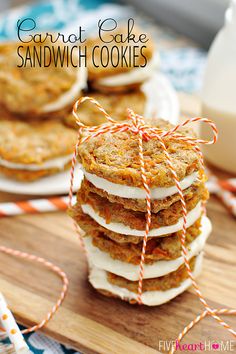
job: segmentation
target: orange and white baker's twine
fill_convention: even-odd
[[[146,203],[147,207],[146,220],[146,225],[141,256],[137,302],[142,305],[142,287],[144,272],[144,264],[147,240],[151,223],[151,205],[150,188],[147,181],[144,156],[143,155],[143,140],[148,140],[154,138],[158,139],[165,155],[166,159],[168,165],[179,194],[182,207],[183,224],[182,233],[180,238],[182,249],[182,254],[186,268],[194,289],[200,301],[206,310],[202,314],[196,317],[179,335],[177,340],[180,341],[191,328],[202,319],[210,314],[220,325],[224,327],[232,334],[236,337],[236,332],[225,322],[218,316],[222,314],[236,314],[236,310],[224,309],[211,309],[202,294],[191,271],[188,259],[188,252],[185,245],[186,231],[186,223],[187,211],[184,196],[175,170],[172,163],[171,158],[165,145],[164,138],[168,137],[179,142],[183,141],[191,145],[198,154],[202,163],[203,163],[202,155],[197,144],[201,144],[210,145],[216,142],[218,133],[215,125],[211,120],[200,117],[189,119],[173,128],[167,131],[147,125],[144,120],[140,115],[135,114],[132,110],[128,109],[128,120],[120,123],[112,119],[97,101],[90,97],[82,97],[74,104],[73,113],[79,128],[78,139],[72,161],[71,176],[71,181],[69,199],[69,207],[72,207],[73,184],[75,164],[79,145],[91,139],[108,132],[115,133],[128,131],[138,136],[140,167],[143,186],[146,193]],[[105,124],[98,126],[85,126],[80,120],[77,113],[78,107],[86,101],[91,101],[111,124]],[[179,128],[183,127],[194,122],[200,122],[207,123],[211,128],[213,132],[213,139],[209,141],[187,136],[178,132]],[[174,345],[169,353],[172,354],[176,351]],[[82,237],[80,242],[83,243]]]
[[[68,288],[68,279],[66,274],[59,267],[48,261],[43,258],[37,256],[9,248],[4,246],[0,246],[0,252],[4,253],[5,254],[23,259],[36,262],[44,266],[48,269],[57,274],[61,279],[63,283],[62,289],[59,297],[57,301],[53,307],[51,309],[43,320],[38,324],[30,328],[25,329],[21,331],[23,335],[24,334],[31,333],[31,332],[36,331],[40,329],[46,325],[54,315],[63,302],[67,292]]]

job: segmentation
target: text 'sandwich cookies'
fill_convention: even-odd
[[[0,125],[0,172],[10,178],[27,182],[36,180],[42,177],[50,175],[69,169],[77,134],[74,130],[66,127],[60,122],[54,120],[50,120],[37,122],[24,122],[17,120],[1,120]]]
[[[84,243],[87,251],[90,269],[89,280],[93,287],[105,295],[118,297],[131,303],[137,303],[138,286],[140,273],[140,262],[147,217],[145,193],[142,182],[140,168],[138,136],[129,132],[119,132],[115,133],[105,132],[82,143],[78,149],[78,160],[84,170],[84,179],[77,194],[77,202],[70,212],[74,219],[85,232]],[[143,141],[143,153],[147,179],[151,192],[151,221],[144,258],[143,273],[142,303],[151,306],[163,304],[186,290],[191,284],[191,280],[188,276],[181,250],[180,236],[183,225],[182,207],[179,194],[166,161],[161,145],[157,138]],[[183,140],[175,140],[168,136],[163,138],[182,189],[187,209],[187,220],[186,245],[188,249],[188,259],[194,276],[198,276],[201,271],[203,250],[207,239],[211,231],[211,224],[208,218],[204,215],[203,204],[208,198],[208,192],[205,186],[205,178],[202,172],[199,156],[191,144]],[[157,128],[168,131],[173,126],[162,120],[157,120]],[[190,129],[182,128],[177,131],[190,137],[193,133]]]
[[[55,116],[57,118],[64,116],[66,112],[70,112],[72,108],[74,100],[81,95],[82,90],[86,88],[87,84],[87,69],[83,66],[79,67],[73,66],[71,62],[62,52],[67,48],[62,44],[53,45],[50,41],[42,43],[21,44],[14,42],[4,43],[0,45],[0,88],[1,92],[0,103],[0,109],[8,114],[24,119],[30,118],[35,119]],[[75,51],[70,54],[74,56],[73,60],[75,63],[78,57]],[[41,63],[43,55],[44,57],[43,63]],[[21,58],[25,58],[23,64]],[[56,53],[59,49],[61,54]]]

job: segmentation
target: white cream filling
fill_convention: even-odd
[[[129,280],[136,281],[139,279],[139,272],[140,270],[139,265],[134,265],[129,263],[114,259],[106,252],[101,251],[98,247],[93,246],[91,237],[85,237],[84,241],[90,263],[93,267],[102,269],[112,273],[123,277]],[[151,265],[145,264],[144,267],[144,279],[160,277],[176,270],[185,262],[182,256],[174,260],[163,260],[157,261]],[[188,260],[195,256],[199,254],[203,249],[207,239],[210,233],[212,228],[210,220],[205,216],[203,216],[202,221],[201,233],[188,247],[189,250],[188,255]]]
[[[127,72],[102,78],[97,81],[100,85],[111,87],[127,85],[143,82],[150,78],[157,69],[158,69],[160,60],[159,55],[158,53],[155,53],[153,57],[148,63],[145,67],[143,67],[135,68]]]
[[[57,111],[65,107],[76,100],[82,89],[86,88],[87,84],[87,69],[84,67],[82,67],[77,70],[77,75],[75,83],[72,86],[69,90],[60,96],[57,100],[47,104],[42,107],[42,111],[46,113],[46,112],[50,112]]]
[[[89,173],[83,169],[84,174],[87,180],[93,184],[97,188],[101,189],[105,191],[109,194],[123,198],[132,199],[145,199],[146,195],[144,189],[136,187],[128,186],[114,183],[109,181],[94,174]],[[151,189],[151,199],[156,199],[161,200],[169,196],[175,195],[178,191],[176,185],[171,187],[160,187]],[[196,181],[198,177],[198,172],[195,172],[180,181],[180,185],[182,190],[186,189],[192,185]]]
[[[62,170],[63,170],[65,165],[72,159],[72,155],[67,155],[63,157],[54,158],[39,164],[30,164],[16,163],[5,160],[0,157],[0,165],[10,169],[24,170],[29,171],[40,171],[40,170],[56,168]]]
[[[132,229],[128,226],[124,225],[123,223],[119,223],[115,222],[106,223],[106,220],[97,213],[94,210],[89,204],[82,204],[81,207],[84,213],[88,215],[100,225],[109,230],[120,234],[129,235],[140,237],[144,237],[145,231],[140,230]],[[183,226],[183,218],[181,217],[176,224],[167,226],[163,226],[158,228],[152,229],[149,232],[149,236],[156,237],[165,235],[173,233],[181,230]],[[194,209],[191,210],[187,215],[187,220],[186,227],[190,226],[200,217],[202,210],[201,202],[199,202]]]
[[[137,300],[137,294],[128,290],[129,289],[119,287],[108,282],[106,274],[104,270],[91,266],[89,277],[89,280],[92,286],[96,289],[102,289],[108,291],[113,294],[118,296],[122,299],[129,300]],[[190,277],[181,283],[179,287],[174,288],[164,291],[147,291],[142,294],[142,303],[149,306],[155,306],[160,305],[169,301],[185,291],[186,289],[190,287],[192,283]],[[201,273],[203,253],[201,253],[196,259],[195,267],[193,273],[194,277],[196,277]]]

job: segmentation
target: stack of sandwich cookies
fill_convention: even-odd
[[[93,138],[80,145],[78,152],[78,157],[84,171],[84,180],[77,195],[77,203],[72,210],[73,217],[85,233],[84,243],[87,250],[90,267],[89,280],[93,287],[106,295],[119,297],[132,303],[137,301],[138,291],[139,267],[146,222],[146,197],[141,178],[139,156],[138,137],[130,132],[121,132],[113,134],[106,133]],[[178,191],[175,185],[160,144],[156,138],[143,142],[144,156],[147,177],[151,192],[151,207],[152,215],[145,256],[142,301],[145,305],[159,305],[168,301],[184,291],[191,285],[191,281],[188,277],[181,251],[180,235],[183,225],[182,208]],[[202,260],[202,251],[211,229],[210,220],[203,214],[202,204],[208,197],[208,193],[205,187],[199,156],[187,142],[173,140],[165,137],[165,142],[183,191],[187,209],[187,226],[186,243],[188,250],[188,257],[192,271],[195,276],[200,275]],[[168,130],[172,126],[164,121],[160,120],[156,123],[161,129]],[[190,132],[182,127],[180,132],[189,136]]]
[[[31,44],[27,43],[20,46],[20,55],[16,55],[19,45],[15,42],[4,43],[0,45],[0,88],[1,92],[0,103],[0,173],[12,179],[25,182],[31,182],[44,177],[61,172],[70,168],[72,156],[77,135],[75,131],[64,124],[63,119],[71,112],[74,100],[82,94],[82,90],[87,87],[87,70],[84,66],[80,68],[66,63],[65,56],[61,56],[57,63],[52,63],[46,66],[39,64],[42,58],[50,63],[51,58],[47,50],[45,56],[40,54],[44,53],[44,48],[54,50],[53,44],[48,40],[42,44],[38,43]],[[73,64],[77,62],[78,58],[74,51],[73,58]],[[62,53],[65,47],[62,43],[58,44]],[[20,58],[28,58],[22,66]],[[32,61],[38,53],[38,61]]]

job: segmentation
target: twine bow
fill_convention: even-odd
[[[192,273],[188,259],[188,252],[185,245],[187,214],[187,209],[182,189],[176,172],[174,168],[168,151],[164,139],[168,137],[177,142],[185,142],[191,145],[194,151],[198,154],[203,169],[203,157],[198,144],[203,144],[207,145],[214,144],[217,140],[218,131],[214,123],[210,119],[198,117],[186,120],[173,128],[166,130],[150,126],[146,124],[143,117],[135,113],[130,109],[128,109],[128,116],[126,121],[120,123],[111,118],[109,114],[104,109],[97,101],[90,97],[81,97],[75,104],[73,108],[73,114],[79,127],[77,143],[72,160],[71,175],[71,181],[69,197],[69,206],[72,206],[73,187],[74,171],[78,149],[79,145],[100,135],[107,133],[130,132],[138,136],[139,156],[142,183],[146,194],[146,205],[147,209],[146,216],[146,224],[143,241],[139,270],[139,277],[137,302],[142,305],[142,286],[144,274],[144,266],[147,241],[151,223],[151,197],[150,188],[148,184],[147,179],[143,149],[143,141],[147,141],[154,138],[157,139],[163,151],[170,171],[178,191],[180,198],[182,209],[183,223],[182,232],[180,239],[182,250],[182,254],[189,278],[190,278],[195,291],[200,301],[206,309],[188,325],[183,330],[179,335],[177,340],[179,343],[184,336],[195,324],[208,315],[210,315],[233,335],[236,336],[236,332],[217,315],[222,314],[236,314],[236,310],[224,309],[211,309],[201,292]],[[108,122],[98,126],[86,126],[81,122],[77,113],[79,106],[86,101],[91,101],[105,117]],[[200,122],[208,124],[212,130],[213,134],[212,140],[204,140],[182,134],[177,130],[195,122]],[[172,354],[175,352],[176,348],[173,346],[169,353]],[[83,244],[82,237],[80,242]]]

